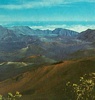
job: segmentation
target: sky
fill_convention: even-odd
[[[95,21],[95,0],[0,0],[0,22],[7,21]]]
[[[7,26],[9,27],[10,25],[13,26],[22,25],[26,26],[27,25],[31,27],[31,28],[38,29],[50,29],[52,30],[56,28],[63,28],[73,30],[79,32],[83,31],[89,28],[91,29],[95,29],[95,0],[0,0],[0,25]],[[57,24],[55,23],[46,23],[49,22],[57,22]],[[58,21],[60,21],[63,23],[58,23]],[[44,21],[47,25],[45,25],[43,23]],[[33,24],[33,22],[36,22],[36,21],[38,22]],[[66,21],[71,23],[65,23]],[[26,22],[29,22],[29,24],[25,24],[27,23]],[[38,23],[41,21],[42,21],[42,23]],[[31,21],[32,23],[32,24],[30,23]],[[13,23],[16,22],[18,23]],[[25,22],[25,23],[21,23],[24,22]],[[80,23],[75,23],[78,22]],[[85,21],[85,25],[84,23]]]

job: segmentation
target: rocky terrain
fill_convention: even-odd
[[[21,99],[24,100],[31,100],[30,97],[34,100],[59,100],[57,99],[63,100],[64,98],[63,92],[64,86],[67,81],[77,82],[77,79],[84,74],[95,72],[95,40],[94,42],[95,34],[95,30],[93,30],[89,29],[80,33],[70,30],[59,28],[57,28],[53,30],[43,30],[37,29],[35,30],[27,26],[22,26],[6,27],[0,26],[0,94],[6,95],[9,91],[10,92],[14,93],[16,91],[20,91],[23,96]]]

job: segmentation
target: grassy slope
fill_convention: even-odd
[[[95,49],[89,49],[87,50],[80,50],[69,55],[67,59],[72,59],[70,58],[75,59],[83,58],[90,57],[95,57]]]
[[[21,92],[23,95],[23,96],[22,100],[32,100],[30,99],[37,100],[60,100],[64,99],[63,92],[64,86],[67,81],[77,82],[79,79],[79,77],[87,73],[94,72],[95,72],[95,57],[89,57],[91,58],[86,58],[78,60],[66,61],[63,62],[58,64],[47,66],[35,68],[31,70],[17,76],[11,79],[6,80],[0,83],[0,94],[4,94],[8,92],[13,92],[17,90]]]
[[[25,72],[32,69],[33,68],[41,66],[50,65],[53,63],[57,62],[53,60],[45,57],[46,56],[42,56],[38,55],[39,56],[30,56],[26,58],[21,59],[17,62],[1,62],[0,65],[0,81],[2,81],[15,76],[17,75]]]

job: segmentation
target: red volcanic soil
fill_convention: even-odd
[[[56,100],[60,99],[61,100],[64,98],[63,95],[63,91],[65,83],[69,81],[76,82],[79,78],[79,77],[83,75],[91,72],[95,72],[95,59],[94,57],[92,58],[86,58],[81,60],[77,60],[67,61],[62,62],[47,66],[39,67],[41,66],[31,69],[31,70],[18,75],[14,77],[1,82],[0,83],[0,94],[8,94],[6,93],[10,92],[15,93],[13,92],[17,91],[21,92],[23,96],[22,95],[22,100],[52,100]]]

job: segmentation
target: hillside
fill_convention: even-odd
[[[78,37],[78,39],[80,39],[84,41],[93,42],[95,41],[95,30],[89,29],[87,29],[87,30],[80,33]]]
[[[15,91],[19,91],[23,95],[22,100],[31,100],[30,97],[34,100],[65,100],[65,95],[63,90],[64,90],[66,82],[70,81],[76,83],[78,83],[79,77],[92,72],[95,72],[95,45],[94,36],[95,30],[93,30],[89,29],[83,32],[79,33],[71,30],[59,28],[57,28],[53,30],[45,30],[35,29],[35,30],[27,26],[17,26],[11,27],[5,28],[7,27],[0,26],[0,94],[6,95],[9,92],[15,93]]]
[[[23,96],[22,100],[30,100],[31,97],[33,100],[40,99],[52,100],[56,100],[60,99],[60,100],[64,99],[63,91],[65,83],[69,81],[73,82],[77,82],[80,76],[84,76],[82,75],[90,73],[93,72],[95,72],[95,57],[89,57],[91,58],[86,58],[78,60],[72,60],[56,63],[52,65],[34,68],[28,71],[18,75],[12,78],[10,78],[4,81],[0,82],[0,93],[5,94],[10,91],[13,92],[17,91],[16,90],[20,91],[23,95]]]
[[[14,62],[13,61],[1,62],[0,65],[0,81],[2,81],[17,75],[32,69],[33,67],[37,68],[35,67],[49,65],[57,62],[52,59],[50,59],[40,55],[36,55],[34,56],[30,56],[26,58],[24,58]]]

